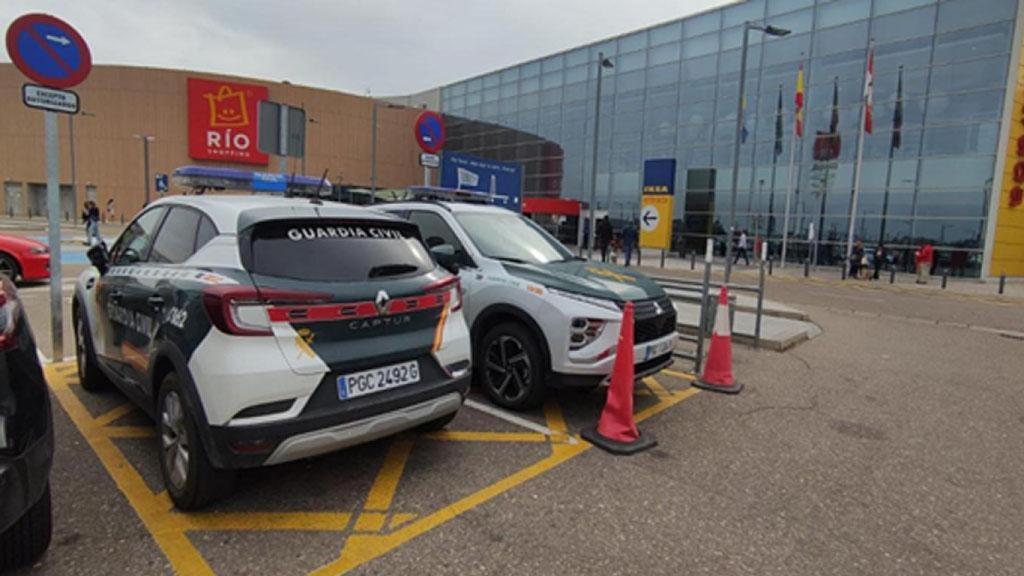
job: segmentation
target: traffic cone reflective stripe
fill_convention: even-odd
[[[634,367],[634,338],[633,334],[634,322],[633,302],[627,302],[624,311],[610,385],[608,389],[606,402],[597,425],[584,431],[582,437],[599,447],[616,454],[631,454],[655,446],[656,442],[653,437],[640,432],[635,423],[633,416],[633,390],[635,378]]]
[[[742,390],[743,385],[734,380],[732,368],[731,333],[729,304],[727,287],[722,285],[715,320],[715,324],[703,373],[693,385],[706,390],[735,394]]]

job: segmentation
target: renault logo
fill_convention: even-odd
[[[388,304],[390,300],[390,296],[388,294],[385,290],[380,290],[377,294],[375,300],[375,306],[379,314],[384,314],[387,312]]]
[[[655,315],[660,315],[663,313],[663,309],[656,300],[653,304],[655,312]]]

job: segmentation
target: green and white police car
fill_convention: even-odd
[[[473,343],[476,380],[496,405],[522,411],[541,404],[547,387],[595,387],[608,378],[611,371],[625,303],[634,302],[636,378],[656,373],[671,363],[676,339],[676,310],[664,290],[650,279],[633,270],[577,258],[557,240],[525,216],[497,206],[462,202],[422,200],[384,204],[380,209],[408,219],[419,226],[422,237],[440,263],[459,275],[462,284],[464,308]]]

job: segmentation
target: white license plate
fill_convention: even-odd
[[[660,343],[648,345],[645,347],[644,358],[640,361],[646,361],[666,354],[672,350],[674,346],[674,341],[670,339]]]
[[[416,383],[420,380],[420,374],[418,361],[409,361],[337,377],[337,386],[339,399],[344,400]]]

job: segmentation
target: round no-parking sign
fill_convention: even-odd
[[[46,87],[63,89],[72,87],[82,82],[90,74],[92,63],[89,48],[79,33],[69,24],[55,17],[45,14],[27,14],[16,19],[9,27],[6,34],[6,47],[11,60],[21,72],[34,81]]]
[[[423,111],[416,120],[414,132],[417,143],[422,150],[428,154],[437,154],[443,147],[445,140],[445,132],[444,121],[440,115],[431,111]]]

